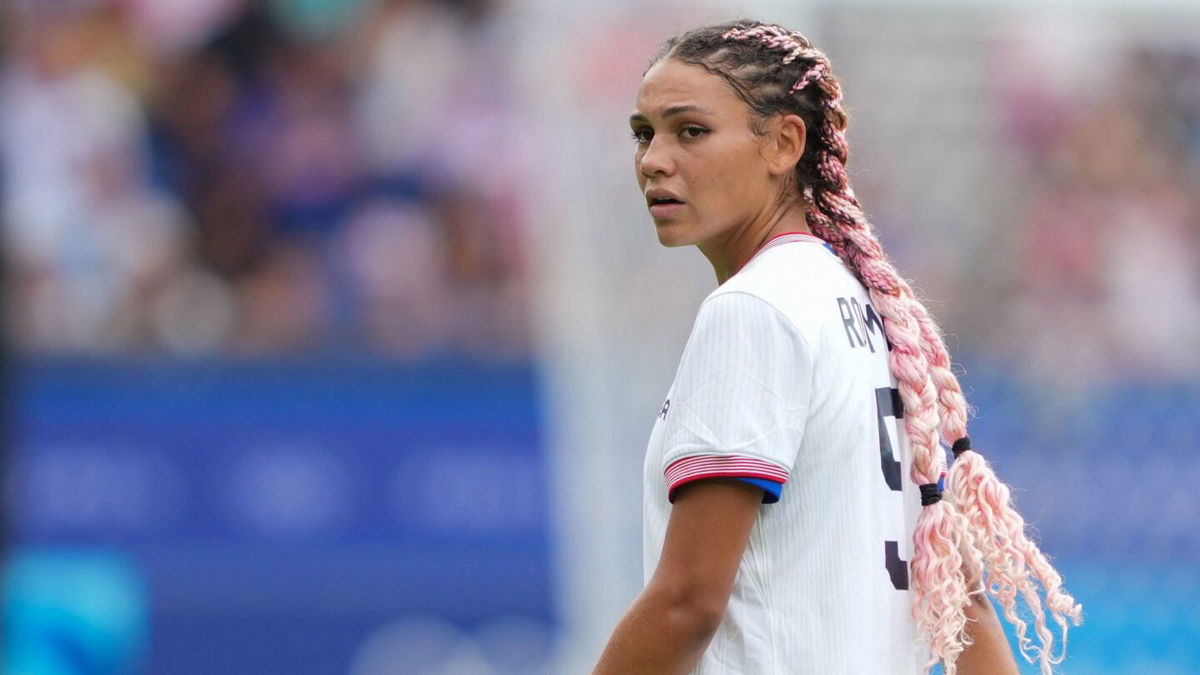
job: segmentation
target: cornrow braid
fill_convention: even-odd
[[[801,57],[813,62],[813,66],[798,80],[791,86],[791,91],[800,91],[829,71],[829,63],[824,54],[812,47],[804,36],[797,32],[787,30],[776,25],[759,25],[748,29],[737,28],[731,29],[721,36],[725,39],[744,41],[749,40],[759,40],[769,49],[787,52],[782,62],[786,65]]]
[[[1064,654],[1069,620],[1078,625],[1082,608],[1062,588],[1061,578],[1025,532],[1024,521],[1012,506],[1010,492],[967,438],[968,407],[939,327],[887,257],[850,184],[846,169],[849,151],[844,132],[849,120],[842,106],[842,91],[826,56],[799,33],[775,25],[746,20],[697,29],[670,39],[653,62],[670,58],[701,67],[722,77],[761,120],[777,114],[799,114],[806,124],[806,148],[796,169],[799,196],[806,204],[806,220],[813,233],[825,240],[858,276],[881,315],[890,350],[889,361],[906,413],[903,419],[913,453],[912,479],[922,486],[922,493],[932,492],[946,472],[946,458],[939,441],[953,442],[955,460],[948,472],[948,499],[926,499],[916,526],[910,577],[919,638],[929,643],[931,658],[926,670],[941,660],[947,675],[955,675],[955,661],[966,645],[965,610],[973,593],[987,592],[999,601],[1006,619],[1016,627],[1022,655],[1048,675],[1063,656],[1052,656],[1053,636],[1046,623],[1046,609],[1061,629]],[[1032,615],[1038,646],[1027,636],[1028,626],[1017,614],[1017,600],[1023,600]],[[983,587],[968,588],[966,570],[978,574]],[[1047,598],[1043,607],[1039,585]]]

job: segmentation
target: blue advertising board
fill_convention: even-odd
[[[142,577],[149,605],[148,672],[351,673],[396,625],[416,627],[391,641],[429,643],[438,632],[457,631],[455,640],[522,630],[543,651],[553,628],[545,475],[534,373],[529,366],[431,365],[409,367],[370,361],[135,363],[65,362],[26,364],[15,378],[8,511],[15,544],[22,550],[120,553]],[[475,640],[472,648],[488,659],[489,640]]]

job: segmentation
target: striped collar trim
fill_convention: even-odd
[[[832,252],[832,248],[822,239],[816,236],[806,232],[784,232],[774,236],[761,245],[739,269],[743,268],[762,253],[767,250],[781,246],[785,244],[798,242],[807,243],[814,243],[823,245]]]
[[[825,244],[825,241],[809,233],[803,232],[785,232],[774,236],[766,242],[756,251],[755,255],[764,251],[787,243],[798,242],[803,242]]]

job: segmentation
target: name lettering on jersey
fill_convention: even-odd
[[[875,352],[874,341],[878,340],[884,343],[889,351],[893,348],[887,339],[883,329],[883,324],[879,315],[870,303],[862,304],[855,298],[846,298],[838,297],[837,302],[839,311],[851,348],[867,346],[873,354]]]
[[[670,400],[668,397],[665,401],[660,411],[659,416],[660,418],[665,420],[669,409],[670,404]]]

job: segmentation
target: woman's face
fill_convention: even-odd
[[[677,246],[724,241],[741,227],[755,221],[772,208],[779,191],[778,179],[772,176],[763,155],[764,138],[751,131],[752,111],[733,91],[723,78],[696,66],[669,59],[653,65],[643,78],[630,122],[636,143],[635,160],[636,175],[662,245]]]

